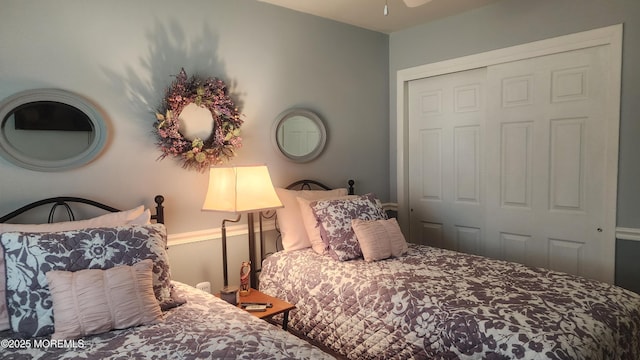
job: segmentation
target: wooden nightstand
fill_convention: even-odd
[[[253,315],[261,319],[269,319],[273,316],[282,313],[283,315],[283,322],[282,326],[284,330],[287,330],[288,320],[288,315],[290,310],[295,309],[295,305],[289,303],[263,293],[252,288],[248,296],[239,296],[240,303],[237,307],[241,307],[242,303],[271,303],[273,307],[265,309],[267,311],[249,312]]]

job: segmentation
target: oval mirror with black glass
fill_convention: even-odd
[[[302,109],[290,109],[279,115],[274,124],[274,140],[280,152],[290,160],[301,163],[310,161],[318,157],[323,150],[325,145],[327,136],[324,124],[318,115],[308,110]]]
[[[37,89],[21,92],[9,97],[0,103],[0,154],[9,161],[24,168],[39,171],[59,171],[79,167],[93,160],[102,150],[106,142],[106,125],[100,112],[88,101],[79,95],[61,89]]]

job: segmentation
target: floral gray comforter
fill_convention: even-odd
[[[163,323],[120,330],[70,341],[56,342],[41,338],[22,340],[11,339],[10,331],[0,332],[0,358],[5,359],[172,359],[321,359],[333,358],[325,353],[298,338],[211,295],[181,283],[173,282],[177,292],[188,300],[185,304],[165,312],[165,319]]]
[[[614,286],[562,273],[424,246],[410,245],[408,254],[400,258],[367,263],[362,260],[339,262],[316,254],[312,249],[276,253],[265,260],[260,277],[260,290],[297,305],[289,316],[289,328],[352,359],[623,359],[640,360],[640,295]]]

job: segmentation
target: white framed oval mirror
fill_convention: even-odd
[[[74,93],[58,89],[35,89],[21,92],[13,95],[0,102],[0,155],[14,164],[24,168],[39,171],[61,171],[81,166],[93,160],[102,150],[106,143],[107,129],[103,116],[89,101]]]
[[[292,161],[302,163],[310,161],[318,157],[324,149],[327,138],[327,134],[325,126],[323,122],[318,115],[311,111],[305,109],[293,108],[285,111],[279,115],[274,123],[272,137],[280,153]]]

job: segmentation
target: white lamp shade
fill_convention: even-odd
[[[404,2],[406,6],[411,8],[420,6],[425,4],[431,1],[432,0],[404,0]]]
[[[214,167],[210,168],[208,189],[203,206],[202,210],[240,213],[279,208],[283,206],[273,187],[267,167],[264,165],[256,166]]]

